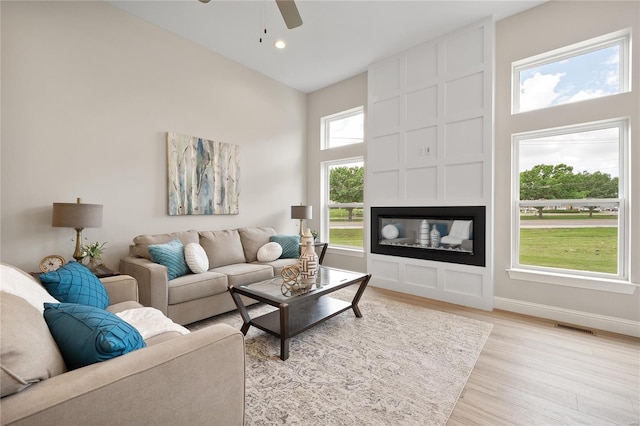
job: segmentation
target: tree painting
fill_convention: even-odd
[[[169,215],[202,215],[225,214],[238,214],[239,182],[239,146],[175,133],[167,132]]]

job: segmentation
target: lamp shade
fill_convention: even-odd
[[[291,206],[291,219],[312,219],[312,206],[307,206],[300,205],[296,206]]]
[[[80,229],[89,228],[96,228],[102,226],[102,219],[103,205],[95,204],[83,204],[79,198],[77,203],[53,203],[52,222],[52,227],[64,227]]]

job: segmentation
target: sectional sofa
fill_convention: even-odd
[[[33,277],[9,265],[1,264],[0,295],[1,376],[0,423],[4,425],[148,425],[173,424],[242,425],[244,421],[245,374],[244,337],[239,331],[225,324],[218,324],[190,333],[183,334],[171,327],[149,334],[144,347],[102,361],[71,369],[66,352],[59,348],[61,344],[50,330],[49,318],[45,321],[43,304],[56,302]],[[144,310],[138,302],[137,282],[130,276],[121,275],[101,280],[110,301],[107,312],[125,314]],[[96,339],[77,338],[82,347],[98,345],[97,335],[92,335]],[[158,314],[155,322],[172,323]],[[68,333],[74,338],[79,334]]]
[[[134,243],[130,248],[130,256],[121,259],[119,271],[134,278],[138,281],[141,304],[158,309],[178,324],[187,324],[237,309],[228,291],[228,287],[252,283],[272,278],[280,274],[284,266],[298,264],[299,235],[279,235],[274,227],[244,227],[242,228],[213,231],[201,231],[191,230],[164,234],[140,235],[134,238]],[[203,249],[206,266],[199,274],[189,271],[173,278],[169,267],[153,260],[148,247],[168,244],[177,240],[186,248],[198,246]],[[265,261],[258,261],[259,250],[275,240],[283,246],[283,252],[277,259],[269,258]],[[246,304],[256,303],[250,299],[245,299]]]

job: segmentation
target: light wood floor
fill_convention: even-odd
[[[491,323],[494,327],[458,402],[447,425],[640,425],[640,339],[596,330],[595,335],[556,327],[556,322],[497,310],[489,312],[370,287],[366,291],[374,291],[394,299]]]

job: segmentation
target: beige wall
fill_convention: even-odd
[[[103,227],[84,232],[90,240],[108,241],[105,263],[115,268],[135,235],[191,229],[210,230],[250,225],[275,225],[281,233],[297,233],[297,223],[291,220],[289,207],[304,198],[306,153],[306,95],[102,2],[1,2],[2,35],[1,259],[30,271],[37,270],[40,258],[53,252],[70,259],[74,246],[72,229],[51,228],[51,207],[53,202],[73,202],[80,196],[84,202],[104,204]],[[239,145],[241,154],[240,214],[231,216],[167,216],[166,135],[169,130]]]
[[[365,144],[352,145],[326,151],[320,151],[320,121],[322,117],[361,106],[365,107],[365,120],[366,118],[367,94],[367,74],[363,73],[323,89],[310,93],[308,99],[307,139],[308,143],[307,202],[313,206],[313,218],[308,225],[314,229],[320,229],[321,184],[321,162],[350,157],[365,156]],[[366,260],[363,253],[336,249],[329,249],[323,263],[326,265],[358,271],[366,271]]]
[[[640,2],[591,1],[581,2],[553,1],[498,22],[496,30],[496,82],[495,183],[495,297],[502,298],[509,305],[542,316],[546,312],[551,317],[567,314],[577,320],[581,315],[586,323],[601,316],[622,319],[621,325],[635,327],[633,321],[640,321],[640,293],[637,289],[633,295],[617,294],[593,290],[514,280],[506,272],[510,265],[511,232],[509,226],[510,220],[511,134],[543,127],[552,127],[619,117],[631,117],[631,186],[633,215],[631,219],[632,244],[631,255],[632,263],[631,280],[640,283],[640,237],[640,201],[637,196],[640,183],[640,145],[637,134],[640,127],[640,68],[639,63],[640,51],[637,37],[640,33]],[[632,92],[524,114],[510,118],[510,62],[630,27],[633,34],[633,49]]]

